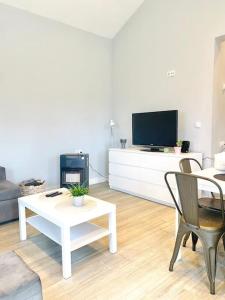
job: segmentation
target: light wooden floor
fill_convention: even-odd
[[[191,251],[189,242],[188,247],[183,250],[183,260],[177,262],[172,273],[167,270],[174,244],[174,209],[122,193],[110,190],[104,183],[91,188],[91,194],[104,200],[116,203],[117,207],[118,237],[118,253],[113,255],[108,252],[106,238],[85,247],[72,253],[72,268],[73,276],[68,280],[62,279],[61,266],[61,250],[59,246],[40,233],[29,227],[28,231],[29,239],[23,243],[19,241],[18,221],[0,226],[0,252],[11,249],[15,250],[26,262],[30,267],[40,275],[43,287],[44,299],[102,299],[178,299],[225,299],[225,257],[221,243],[219,249],[219,260],[216,284],[216,296],[209,296],[208,284],[200,242],[196,253]],[[98,224],[106,225],[106,218],[97,219]]]

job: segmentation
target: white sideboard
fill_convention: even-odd
[[[179,161],[183,158],[189,157],[197,159],[202,164],[202,153],[183,153],[179,154],[171,153],[147,152],[134,149],[109,149],[109,182],[110,188],[124,192],[150,200],[171,206],[175,206],[166,186],[164,180],[164,174],[168,171],[180,171],[179,166]]]

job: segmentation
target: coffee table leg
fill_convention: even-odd
[[[110,234],[109,237],[109,249],[111,253],[116,253],[117,251],[117,240],[116,223],[116,210],[113,210],[109,215],[109,230]]]
[[[61,228],[61,237],[62,255],[62,263],[63,275],[64,279],[67,279],[71,277],[71,257],[70,238],[70,227],[63,227],[65,228]]]
[[[20,236],[20,240],[25,240],[27,239],[26,224],[26,213],[25,209],[26,210],[24,205],[20,204],[19,205],[19,222]]]

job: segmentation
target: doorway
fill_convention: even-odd
[[[225,148],[225,36],[223,36],[215,39],[215,50],[214,73],[214,80],[213,103],[213,107],[212,124],[213,128],[212,137],[212,153],[214,154],[223,151]]]

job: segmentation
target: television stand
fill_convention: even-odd
[[[179,171],[179,163],[182,158],[192,158],[196,159],[202,164],[202,153],[183,153],[179,154],[173,153],[151,152],[141,151],[138,149],[118,149],[114,148],[109,150],[109,184],[110,188],[150,200],[165,204],[170,206],[174,206],[174,203],[165,182],[164,177],[165,172],[173,170],[174,171]]]
[[[164,149],[163,148],[153,147],[155,148],[150,148],[140,149],[141,151],[150,152],[164,152]]]

